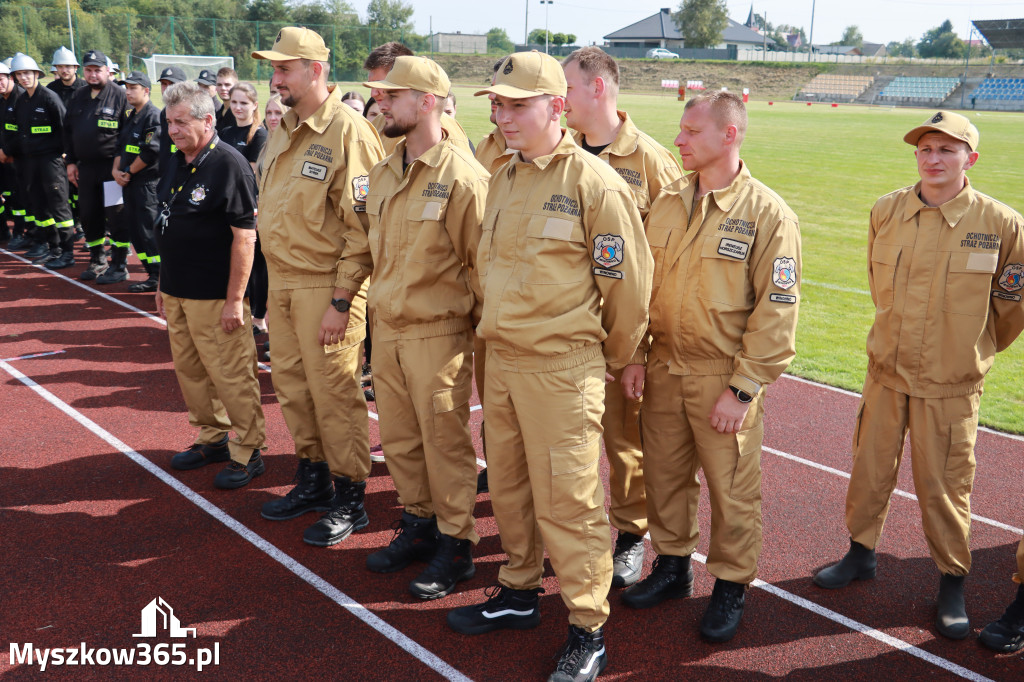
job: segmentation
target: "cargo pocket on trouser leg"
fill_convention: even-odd
[[[251,363],[254,356],[246,352],[246,343],[251,341],[251,318],[246,314],[244,323],[231,332],[225,332],[219,323],[214,328],[214,333],[217,345],[217,352],[220,364],[220,374],[227,379],[234,379],[251,372]]]
[[[600,508],[603,514],[603,501],[598,468],[598,462],[600,454],[600,438],[595,438],[590,442],[576,446],[561,448],[550,448],[551,471],[550,502],[552,518],[561,521],[575,521],[584,519],[593,514],[596,509]]]
[[[759,419],[757,424],[750,428],[737,432],[736,437],[739,452],[730,491],[730,497],[735,500],[752,500],[760,497],[761,472],[760,463],[760,453],[763,437],[763,421]]]
[[[944,479],[949,494],[966,505],[972,488],[976,462],[974,453],[977,431],[977,421],[973,416],[950,424],[950,443],[944,471]]]
[[[432,395],[433,420],[433,441],[435,446],[443,452],[449,452],[465,447],[467,442],[466,437],[468,426],[463,421],[463,410],[458,409],[468,405],[472,392],[472,382],[467,380],[461,385],[434,391]]]

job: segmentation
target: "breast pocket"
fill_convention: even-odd
[[[410,201],[406,209],[406,257],[409,261],[423,263],[439,262],[451,256],[454,252],[451,240],[443,226],[446,204],[439,201]]]
[[[996,271],[998,262],[998,252],[985,253],[981,252],[955,252],[950,254],[944,297],[944,311],[958,315],[987,316],[993,275]]]
[[[751,244],[745,241],[716,234],[705,239],[701,252],[698,294],[699,298],[733,307],[748,306],[748,298],[752,298],[752,291],[748,284],[747,266]]]
[[[299,160],[294,166],[291,173],[292,186],[294,190],[287,199],[290,205],[288,212],[298,212],[317,229],[323,224],[326,208],[326,199],[327,193],[324,188],[332,182],[334,172],[334,168],[315,160]]]
[[[874,289],[878,308],[889,308],[893,307],[896,271],[901,257],[902,245],[896,244],[877,244],[873,245],[871,257],[871,278]]]
[[[519,258],[522,269],[522,282],[530,284],[554,285],[579,282],[590,274],[590,255],[587,248],[582,223],[565,219],[539,215],[531,217],[527,226],[527,237],[523,252]]]

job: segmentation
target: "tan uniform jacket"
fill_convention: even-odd
[[[381,340],[404,338],[423,338],[452,334],[469,329],[479,317],[479,304],[474,292],[479,290],[475,263],[485,205],[489,175],[468,153],[445,136],[443,140],[411,163],[403,174],[404,139],[400,141],[393,154],[373,168],[370,174],[370,190],[366,204],[369,221],[369,243],[373,264],[372,285],[369,289],[369,302]]]
[[[335,88],[321,107],[300,124],[292,108],[268,140],[260,189],[260,208],[259,225],[262,247],[268,266],[271,290],[336,286],[355,292],[369,273],[370,257],[366,243],[365,206],[369,170],[384,156],[376,132],[368,122],[340,100],[340,91]],[[343,250],[366,254],[363,261],[340,260]]]
[[[642,219],[646,219],[652,203],[662,188],[680,178],[682,173],[675,156],[648,135],[639,130],[631,120],[626,112],[618,111],[618,116],[623,123],[615,140],[601,151],[598,157],[610,164],[627,184],[632,191]],[[583,134],[577,131],[572,134],[578,145],[583,143]]]
[[[442,113],[441,118],[442,129],[446,132],[454,144],[463,148],[472,155],[473,151],[469,144],[468,135],[462,127],[454,118]],[[384,149],[385,155],[390,155],[395,149],[398,143],[404,136],[390,138],[382,134],[386,119],[382,114],[373,119],[372,124],[378,133]]]
[[[674,375],[731,375],[729,384],[754,396],[762,386],[775,381],[794,357],[798,310],[801,243],[797,217],[779,196],[751,176],[744,163],[739,174],[728,187],[710,192],[693,206],[698,173],[690,174],[662,190],[647,218],[647,237],[656,261],[651,307],[652,353],[667,364]]]
[[[553,153],[525,163],[519,152],[490,181],[478,260],[483,288],[483,313],[477,332],[511,369],[531,366],[527,358],[567,359],[602,342],[605,359],[614,370],[625,365],[633,354],[646,327],[653,264],[637,209],[627,185],[604,163],[576,145],[565,131]]]
[[[968,184],[956,197],[937,208],[926,207],[918,196],[920,185],[904,188],[880,198],[871,211],[868,245],[869,282],[877,313],[866,342],[870,373],[881,385],[921,399],[960,396],[979,390],[997,352],[1008,347],[1024,328],[1024,240],[1022,216],[998,201],[976,191]]]
[[[515,150],[508,149],[505,138],[496,126],[478,145],[475,152],[475,158],[489,173],[494,174],[496,170],[509,161]]]

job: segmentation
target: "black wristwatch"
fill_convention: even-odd
[[[351,304],[350,300],[342,299],[332,299],[331,304],[338,312],[343,313],[349,311]]]
[[[749,403],[753,401],[753,396],[735,387],[730,385],[729,387],[739,402],[744,403]]]

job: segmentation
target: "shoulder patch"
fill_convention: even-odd
[[[1012,292],[1017,291],[1024,288],[1024,264],[1014,263],[1004,267],[999,279],[999,284],[1005,291]]]
[[[361,202],[365,202],[369,189],[368,175],[361,175],[352,179],[353,195],[353,200]]]
[[[797,282],[797,276],[795,259],[790,257],[775,258],[773,270],[773,281],[775,285],[784,290],[791,288]]]
[[[604,268],[612,268],[622,263],[624,247],[624,241],[622,237],[618,235],[608,234],[599,234],[594,239],[593,260]]]

